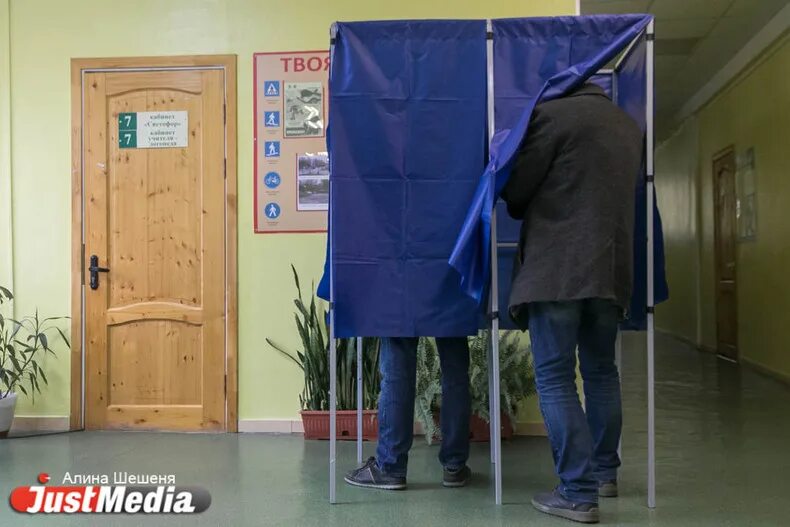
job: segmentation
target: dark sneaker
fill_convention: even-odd
[[[442,483],[444,487],[452,488],[463,487],[467,485],[471,478],[471,469],[465,465],[458,469],[454,469],[444,468],[443,473],[443,481]]]
[[[388,490],[402,490],[407,488],[405,476],[395,476],[387,474],[379,469],[375,457],[370,457],[366,463],[361,467],[346,474],[344,479],[348,484],[361,487]]]
[[[539,511],[555,516],[583,523],[599,523],[599,511],[597,503],[581,502],[574,502],[567,499],[561,495],[559,491],[555,489],[553,492],[539,494],[532,498],[532,505]]]
[[[610,481],[605,481],[599,482],[598,491],[598,495],[601,497],[618,497],[618,485],[616,480],[612,480]]]

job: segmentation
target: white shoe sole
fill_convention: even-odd
[[[405,490],[408,486],[405,484],[392,484],[388,485],[376,484],[371,484],[361,483],[344,476],[344,481],[348,484],[354,486],[364,488],[369,488],[383,490]]]
[[[593,523],[599,523],[599,513],[597,509],[589,512],[573,511],[564,509],[549,507],[532,500],[532,505],[539,511],[550,515],[567,519],[575,522],[592,524]]]

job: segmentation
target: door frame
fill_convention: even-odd
[[[85,74],[95,72],[163,70],[223,69],[225,79],[225,264],[225,375],[225,431],[238,432],[238,308],[237,275],[237,55],[195,55],[188,56],[134,57],[71,59],[71,173],[72,177],[71,286],[71,335],[70,430],[84,429],[85,406],[84,351],[85,328],[82,314],[84,307],[83,198],[83,91]]]
[[[715,281],[714,290],[714,303],[715,309],[714,313],[716,321],[716,342],[714,350],[716,355],[726,360],[738,362],[740,358],[738,342],[738,317],[737,302],[738,294],[737,290],[738,286],[737,259],[737,233],[734,241],[735,245],[736,257],[734,287],[734,293],[736,305],[736,321],[735,333],[736,337],[735,350],[735,358],[725,357],[719,351],[719,292],[720,275],[719,268],[719,207],[717,206],[719,183],[718,177],[714,167],[719,160],[731,154],[735,157],[735,146],[731,144],[724,148],[714,153],[711,159],[711,166],[713,207],[714,235],[713,242],[714,264],[714,277]],[[737,199],[737,181],[734,181],[736,194],[735,198]],[[735,170],[732,177],[735,178]]]

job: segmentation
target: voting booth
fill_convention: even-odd
[[[536,103],[563,96],[588,80],[600,84],[637,122],[644,133],[645,151],[642,175],[638,176],[634,249],[634,293],[624,330],[646,330],[648,362],[648,506],[655,507],[653,306],[668,297],[664,272],[663,241],[653,182],[653,19],[646,15],[594,16],[484,20],[436,20],[336,23],[331,30],[328,145],[330,161],[330,196],[327,259],[318,294],[330,301],[330,502],[336,502],[336,360],[335,337],[437,337],[472,335],[484,328],[494,332],[513,326],[506,313],[513,259],[517,250],[519,223],[509,218],[498,196],[508,179],[518,147],[529,132],[529,120]],[[498,338],[492,338],[489,356],[491,446],[496,504],[502,501]],[[360,432],[357,458],[361,462],[362,446]]]

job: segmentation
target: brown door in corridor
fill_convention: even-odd
[[[226,251],[225,124],[226,82],[224,69],[196,68],[173,69],[156,68],[140,71],[89,71],[83,74],[83,118],[85,349],[85,427],[89,429],[135,429],[207,431],[226,429]],[[91,265],[107,270],[90,272]]]
[[[734,150],[730,148],[713,159],[714,188],[715,246],[717,352],[720,356],[736,361],[738,357],[737,345],[738,337],[736,270],[737,250],[736,202],[735,172],[736,166]]]

